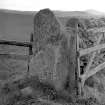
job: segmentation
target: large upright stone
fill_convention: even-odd
[[[50,42],[55,40],[56,41],[60,33],[60,25],[52,11],[51,11],[48,9],[44,9],[42,10],[41,10],[35,15],[34,20],[34,38],[33,36],[34,42],[34,51],[35,49],[37,50],[42,48],[45,47],[46,43],[52,43]],[[50,39],[51,37],[51,41]]]
[[[34,54],[37,55],[33,57],[31,61],[30,68],[30,74],[33,75],[39,75],[40,79],[43,80],[48,81],[50,83],[54,84],[57,88],[62,87],[62,81],[64,84],[64,79],[66,78],[67,72],[66,65],[64,65],[66,62],[67,61],[63,60],[65,56],[60,54],[64,54],[64,50],[66,53],[66,49],[65,51],[64,47],[67,48],[66,45],[63,44],[68,41],[65,40],[65,36],[62,34],[61,33],[60,25],[58,21],[53,13],[53,12],[48,9],[43,9],[45,10],[41,10],[35,15],[34,22],[34,44],[33,42],[34,50]],[[38,54],[35,54],[36,53]]]
[[[34,52],[35,56],[31,59],[30,68],[30,74],[36,76],[34,75],[39,76],[40,80],[45,82],[46,81],[54,85],[57,90],[61,90],[65,88],[65,86],[68,74],[69,72],[69,76],[72,76],[68,79],[71,79],[69,83],[70,89],[71,87],[71,93],[73,88],[74,90],[75,86],[75,68],[76,67],[72,66],[75,62],[72,64],[72,60],[74,61],[74,58],[70,54],[70,53],[74,53],[70,47],[72,47],[72,45],[70,45],[70,43],[73,44],[76,42],[72,43],[75,40],[70,39],[70,34],[69,34],[62,32],[60,25],[53,13],[48,9],[45,9],[40,11],[35,15],[34,22],[34,42],[33,44],[34,48]],[[66,85],[66,89],[68,88]],[[35,54],[36,53],[38,54]],[[71,68],[72,67],[74,68]]]

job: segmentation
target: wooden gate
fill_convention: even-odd
[[[88,29],[87,32],[90,32],[94,34],[98,34],[98,37],[96,42],[94,46],[92,47],[91,47],[84,49],[81,50],[79,47],[79,46],[81,39],[79,36],[78,32],[79,32],[78,26],[77,28],[77,33],[76,35],[77,39],[76,43],[77,41],[76,49],[77,47],[77,68],[76,72],[78,73],[77,79],[78,81],[78,86],[77,84],[78,88],[77,92],[78,90],[78,95],[81,95],[79,96],[83,95],[83,91],[85,82],[88,78],[92,76],[101,70],[105,68],[105,62],[101,63],[95,67],[94,68],[90,68],[92,67],[92,63],[94,62],[94,59],[100,51],[101,50],[105,48],[105,43],[100,44],[103,38],[104,36],[105,38],[105,27],[97,28]],[[83,74],[81,74],[80,63],[80,57],[85,56],[83,55],[88,55],[86,54],[91,54],[91,56],[85,69]]]

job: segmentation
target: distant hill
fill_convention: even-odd
[[[59,17],[69,17],[73,16],[86,17],[84,18],[89,17],[94,17],[92,16],[100,17],[105,16],[105,13],[100,12],[93,10],[88,10],[84,11],[53,11],[56,16]],[[34,15],[38,12],[36,11],[24,11],[12,10],[4,9],[0,9],[0,12],[7,13],[17,14],[26,15]]]
[[[33,15],[31,14],[36,13],[36,11],[24,11],[12,10],[4,9],[0,9],[0,13],[7,13],[16,14],[29,15]]]
[[[28,41],[30,36],[31,31],[32,33],[33,27],[33,15],[31,13],[25,12],[16,11],[4,10],[0,10],[0,37],[1,39],[12,40],[24,41]]]
[[[33,30],[33,21],[34,15],[35,15],[37,11],[23,11],[7,10],[1,9],[0,12],[0,39],[12,40],[23,41],[29,41],[30,35],[30,34]],[[71,17],[77,16],[80,17],[85,18],[96,17],[96,18],[101,16],[103,15],[101,15],[90,13],[90,11],[74,11],[70,12],[64,11],[54,11],[54,13],[60,20],[63,24]]]

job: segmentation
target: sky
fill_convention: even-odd
[[[14,10],[29,11],[39,11],[41,9],[46,8],[50,8],[51,10],[55,10],[70,11],[78,11],[91,10],[95,10],[100,12],[104,12],[105,14],[105,0],[0,0],[0,9],[9,9]]]

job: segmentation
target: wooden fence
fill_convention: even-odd
[[[3,45],[10,45],[24,47],[28,47],[29,51],[28,49],[29,52],[28,55],[12,54],[4,53],[0,53],[0,57],[3,57],[13,59],[26,60],[27,62],[27,72],[29,72],[29,67],[30,57],[33,53],[32,49],[33,45],[32,47],[33,39],[33,33],[31,33],[30,38],[30,42],[24,42],[10,41],[4,40],[0,40],[0,44]]]

